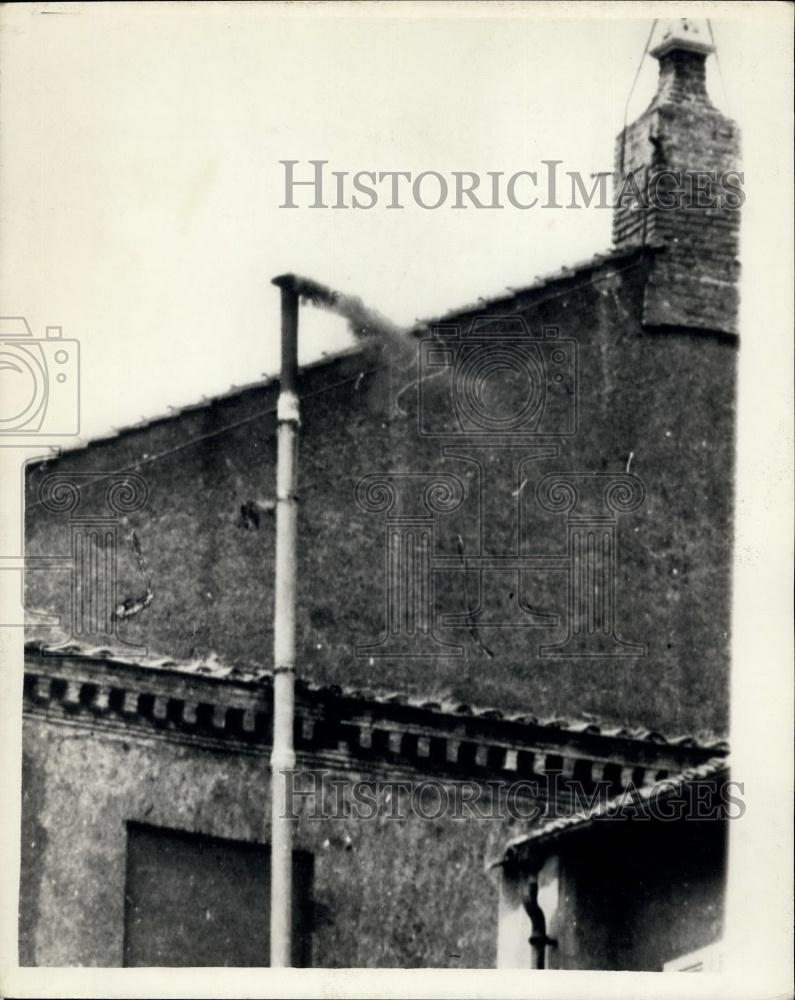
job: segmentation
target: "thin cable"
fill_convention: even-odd
[[[718,49],[711,22],[707,17],[706,21],[709,31],[710,37],[712,44],[719,77],[725,101],[727,114],[731,115],[729,100],[718,53]]]
[[[250,415],[232,424],[228,424],[202,435],[186,440],[173,447],[139,460],[121,469],[116,469],[106,474],[97,473],[97,477],[84,484],[86,490],[114,476],[134,471],[142,467],[171,456],[195,445],[238,429],[265,416],[276,413],[275,405]],[[145,430],[161,420],[178,420],[182,413],[156,418],[141,427],[132,427],[121,430],[117,435],[108,439],[99,438],[69,452],[54,455],[34,464],[36,469],[43,468],[49,463],[79,452],[86,450],[96,444],[118,440],[123,436]],[[361,379],[362,375],[368,375],[388,369],[388,365],[375,365],[374,367],[362,369],[354,375],[331,384],[315,391],[301,394],[301,400],[316,397]],[[634,260],[601,277],[593,280],[611,280],[615,275],[638,265]],[[562,290],[548,295],[531,305],[536,308],[563,296],[567,291]],[[26,511],[42,505],[42,499],[25,505]],[[80,493],[84,487],[77,484],[76,488]],[[400,392],[400,396],[405,391],[405,387]],[[419,384],[412,381],[409,385]]]
[[[622,134],[622,140],[620,166],[620,173],[622,177],[624,173],[625,157],[626,131],[629,107],[630,102],[632,97],[643,66],[644,61],[649,49],[650,43],[659,19],[654,18],[646,43],[645,47],[636,71],[625,105]]]
[[[121,469],[115,470],[104,475],[99,474],[84,486],[76,485],[78,493],[84,488],[87,490],[112,477],[136,470],[205,441],[237,429],[268,415],[276,413],[278,407],[274,406],[261,410],[232,424],[228,424],[206,434],[189,439],[171,448],[139,460]],[[386,369],[383,365],[363,370],[352,376],[310,393],[302,393],[301,399],[313,398],[355,381],[365,374],[370,374]],[[26,505],[26,511],[42,505],[43,499]],[[62,456],[57,455],[43,460],[37,467],[43,466],[48,462],[54,461]],[[121,434],[133,433],[139,428],[130,428]],[[88,442],[83,448],[89,448],[94,442]],[[167,420],[173,418],[163,417]],[[85,450],[81,448],[74,451]],[[155,419],[152,423],[159,422]]]

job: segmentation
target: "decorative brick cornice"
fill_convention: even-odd
[[[476,712],[462,705],[459,711],[446,710],[433,703],[408,704],[398,699],[305,684],[297,685],[295,741],[298,754],[352,768],[382,766],[459,779],[533,779],[553,770],[584,782],[609,779],[617,786],[650,784],[667,773],[676,773],[727,751],[725,744],[699,745],[687,738],[673,743],[652,732],[642,738],[622,732],[604,733],[596,726],[501,717],[494,711]],[[235,750],[261,752],[270,745],[272,714],[271,676],[231,678],[209,675],[168,666],[150,666],[116,658],[105,652],[56,652],[27,647],[24,696],[25,714],[78,725],[203,744]]]

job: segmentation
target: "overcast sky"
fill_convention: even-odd
[[[6,5],[2,40],[2,260],[0,282],[3,315],[25,315],[37,336],[53,323],[82,342],[82,431],[88,438],[278,370],[278,296],[269,278],[291,269],[355,294],[401,324],[532,281],[534,277],[610,246],[610,210],[424,210],[410,202],[405,210],[283,210],[283,159],[326,159],[335,170],[531,171],[550,158],[585,175],[612,168],[614,140],[652,20],[640,6],[619,4],[608,17],[581,19],[540,20],[538,7],[469,6],[459,18],[439,3],[422,18],[388,16],[410,7],[357,7],[358,17],[344,16],[347,8],[262,5]],[[747,23],[713,19],[726,94],[709,59],[711,98],[744,125],[762,54]],[[301,355],[306,361],[347,343],[341,321],[303,309]],[[630,106],[630,120],[644,109],[656,87],[657,61],[647,57]]]

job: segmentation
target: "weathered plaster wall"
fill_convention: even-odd
[[[579,433],[560,444],[560,455],[509,468],[516,451],[468,448],[481,461],[487,507],[481,510],[477,466],[458,457],[442,457],[439,441],[418,434],[417,369],[368,350],[304,372],[300,458],[300,571],[298,631],[300,671],[318,681],[419,691],[426,695],[560,716],[592,713],[606,720],[673,730],[726,729],[732,502],[735,351],[733,341],[676,328],[649,333],[640,324],[648,261],[641,254],[623,263],[606,264],[489,307],[491,317],[517,311],[536,337],[550,323],[579,344]],[[261,512],[258,527],[246,526],[239,509],[249,501],[273,499],[275,389],[262,386],[64,457],[30,473],[28,487],[27,552],[65,555],[69,550],[68,515],[46,513],[35,501],[43,474],[132,469],[147,479],[151,493],[146,507],[120,521],[119,596],[139,595],[143,585],[126,538],[136,530],[151,578],[154,601],[140,616],[121,626],[122,635],[179,658],[216,656],[242,667],[270,665],[274,519]],[[517,504],[521,514],[520,552],[557,555],[566,552],[565,516],[541,511],[534,496],[537,482],[548,471],[623,472],[629,467],[648,489],[644,508],[620,519],[616,602],[619,635],[649,648],[646,657],[633,659],[557,660],[538,654],[540,643],[555,643],[565,635],[566,579],[560,571],[489,575],[486,580],[487,615],[506,614],[519,598],[533,608],[564,613],[561,628],[493,629],[475,617],[458,629],[439,628],[440,637],[463,646],[463,658],[356,658],[355,645],[376,641],[385,628],[384,515],[363,512],[354,501],[355,484],[366,474],[395,471],[454,472],[465,484],[467,499],[457,511],[436,517],[436,553],[452,558],[454,567],[433,574],[438,614],[461,613],[474,606],[478,578],[460,567],[477,549],[480,524],[484,525],[484,553],[517,550]],[[53,608],[69,619],[68,573],[28,573],[28,605]],[[81,514],[103,509],[103,484],[85,489]],[[446,404],[438,379],[425,384],[428,404],[440,413]],[[464,330],[476,313],[461,313]]]
[[[20,962],[32,965],[120,966],[122,962],[127,821],[133,821],[239,840],[267,843],[269,826],[268,755],[264,752],[224,752],[164,739],[116,734],[29,717],[24,725],[23,874],[21,902]],[[406,810],[407,820],[390,819],[382,812],[379,819],[299,819],[296,846],[314,853],[314,966],[491,967],[494,963],[497,893],[483,865],[488,837],[496,835],[495,821],[445,817],[435,821],[419,819]]]

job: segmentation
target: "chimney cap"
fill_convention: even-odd
[[[706,56],[715,51],[715,46],[704,40],[698,26],[691,20],[687,18],[681,18],[670,22],[667,30],[661,42],[649,53],[659,60],[673,51],[685,51]]]

